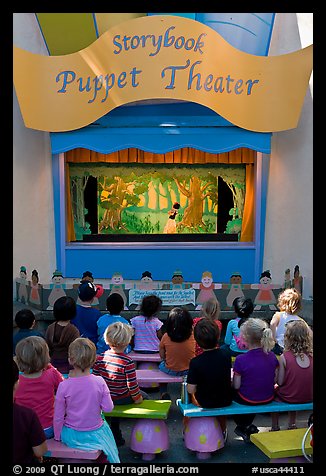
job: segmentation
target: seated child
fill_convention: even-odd
[[[220,308],[220,304],[215,298],[211,298],[204,302],[201,309],[203,315],[204,316],[192,319],[194,328],[200,320],[204,318],[209,318],[218,326],[219,330],[219,336],[222,331],[222,323],[219,319],[220,314],[221,310]],[[203,351],[196,341],[195,350],[196,356],[202,353]]]
[[[78,294],[81,304],[76,304],[76,316],[70,322],[75,325],[79,331],[80,336],[88,338],[96,345],[98,340],[97,329],[97,321],[102,315],[100,310],[92,306],[93,301],[99,289],[90,281],[85,281],[79,285],[78,290]]]
[[[253,301],[249,298],[242,297],[238,297],[234,299],[233,304],[234,310],[237,317],[232,319],[228,322],[226,331],[224,339],[224,343],[220,348],[229,352],[231,356],[235,356],[240,355],[248,351],[247,347],[241,339],[240,334],[240,328],[243,323],[250,317],[254,309]]]
[[[301,309],[302,301],[301,294],[294,288],[288,288],[279,294],[278,299],[278,305],[279,311],[274,314],[272,318],[270,323],[270,327],[273,333],[273,336],[276,342],[273,352],[277,355],[281,355],[283,351],[284,347],[284,339],[285,329],[288,322],[302,319],[296,313]]]
[[[157,314],[160,310],[162,306],[162,300],[155,295],[146,295],[142,300],[140,311],[141,315],[131,318],[130,322],[134,330],[133,344],[135,352],[146,353],[155,353],[159,352],[159,345],[162,334],[161,328],[163,324],[157,317]]]
[[[96,348],[93,342],[87,338],[76,338],[69,346],[69,361],[74,368],[69,372],[69,377],[60,384],[56,396],[54,418],[54,438],[73,448],[85,450],[102,450],[110,463],[120,463],[118,451],[110,427],[102,417],[101,411],[110,412],[114,407],[109,390],[103,378],[92,374],[91,369],[96,359]]]
[[[31,336],[19,341],[16,347],[16,359],[19,369],[22,373],[19,377],[19,385],[16,392],[15,401],[17,404],[31,408],[36,412],[46,436],[48,439],[53,437],[53,422],[55,394],[59,384],[64,378],[60,372],[50,364],[49,348],[44,338],[37,336]]]
[[[97,359],[93,366],[93,374],[102,376],[108,386],[114,405],[134,403],[138,404],[143,401],[143,395],[149,398],[145,393],[140,390],[137,380],[135,365],[132,359],[124,352],[131,340],[133,333],[132,327],[128,324],[118,321],[109,325],[104,334],[105,341],[110,347],[107,351],[97,357]],[[119,418],[111,418],[110,426],[118,446],[122,446],[125,442],[120,431]]]
[[[102,354],[111,347],[106,343],[104,335],[106,330],[109,325],[115,322],[121,322],[130,325],[128,321],[123,317],[120,314],[124,308],[124,302],[123,298],[120,294],[116,293],[111,293],[108,297],[106,301],[106,307],[109,313],[103,315],[98,319],[97,324],[98,341],[97,344],[97,354]],[[128,344],[127,348],[125,349],[125,353],[129,353],[131,350],[131,345]]]
[[[31,310],[26,308],[27,309],[22,309],[16,313],[15,318],[15,323],[19,329],[13,337],[13,353],[15,356],[15,349],[18,342],[26,337],[31,336],[35,336],[44,337],[42,333],[34,329],[36,322],[35,315]]]
[[[217,408],[231,405],[232,401],[231,370],[231,356],[226,352],[217,347],[220,335],[220,331],[217,325],[209,318],[203,318],[198,322],[194,328],[194,337],[200,348],[203,349],[202,353],[190,360],[189,369],[187,377],[187,391],[192,397],[192,403],[205,408]],[[226,434],[226,417],[218,417],[225,436]]]
[[[271,402],[274,398],[274,385],[276,380],[279,365],[277,357],[271,350],[274,346],[275,342],[272,335],[272,332],[267,322],[258,318],[249,318],[242,324],[240,333],[248,348],[247,352],[237,356],[233,366],[233,385],[234,391],[233,400],[244,405],[250,405],[265,404]],[[250,442],[250,433],[255,433],[259,431],[253,423],[256,414],[244,414],[234,415],[234,420],[237,426],[234,431],[237,435],[242,437],[245,442]]]
[[[19,405],[15,402],[15,396],[19,383],[19,370],[15,361],[13,359],[13,445],[13,464],[18,465],[32,465],[34,466],[43,460],[43,456],[47,451],[46,437],[43,428],[35,411],[30,408]]]
[[[305,403],[313,401],[313,342],[312,331],[304,319],[288,322],[284,336],[284,350],[279,359],[279,370],[277,378],[276,395],[275,399],[279,401],[284,401],[290,403]],[[296,412],[289,412],[288,429],[296,429]],[[278,421],[279,417],[278,413],[272,413],[272,431],[280,430]]]
[[[51,364],[55,367],[62,373],[68,373],[72,368],[68,361],[68,350],[70,343],[80,336],[79,330],[70,321],[76,316],[76,302],[72,297],[66,296],[62,296],[55,301],[53,307],[53,314],[55,322],[49,325],[46,331],[45,338],[49,347],[49,349],[51,360]]]
[[[189,311],[180,307],[174,307],[169,313],[166,323],[166,333],[164,333],[160,342],[160,350],[159,350],[162,361],[159,365],[160,370],[171,375],[179,376],[183,376],[187,375],[190,361],[195,355],[195,342],[193,334],[193,321]],[[167,384],[160,384],[161,394],[161,399],[170,399],[170,396],[167,392]]]

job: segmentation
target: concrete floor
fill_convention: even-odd
[[[213,453],[210,459],[204,461],[197,459],[196,454],[185,447],[182,436],[182,415],[175,402],[176,398],[180,398],[181,384],[175,383],[168,385],[168,390],[171,396],[172,402],[167,422],[170,445],[169,449],[157,455],[152,464],[181,463],[187,464],[210,463],[247,463],[251,464],[260,463],[268,463],[270,459],[252,443],[246,443],[239,437],[233,431],[235,427],[232,417],[228,417],[228,439],[224,448]],[[135,420],[125,419],[121,419],[121,431],[126,441],[125,445],[119,448],[121,463],[143,464],[141,455],[130,450],[130,435]],[[270,414],[257,414],[254,422],[260,431],[270,431],[271,419]],[[311,412],[307,411],[297,413],[297,427],[307,427],[308,418]],[[287,429],[287,414],[280,414],[280,423],[281,429]],[[150,399],[158,399],[160,394],[157,392],[149,393]]]

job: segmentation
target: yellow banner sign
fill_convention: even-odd
[[[312,45],[296,52],[274,57],[264,57],[247,54],[233,47],[215,31],[201,23],[190,19],[174,16],[150,16],[133,19],[113,27],[88,47],[76,53],[60,56],[45,56],[31,53],[14,46],[14,83],[24,122],[27,128],[56,132],[78,129],[93,122],[118,106],[140,100],[163,98],[190,101],[206,106],[241,128],[261,132],[273,132],[295,128],[298,122],[312,69]]]

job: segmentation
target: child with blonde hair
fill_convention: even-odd
[[[96,357],[97,359],[93,366],[93,374],[102,376],[109,389],[113,401],[115,405],[133,403],[138,404],[143,401],[143,396],[149,398],[146,394],[140,390],[137,382],[135,365],[131,357],[124,352],[130,342],[134,332],[133,328],[128,324],[118,321],[109,325],[104,334],[105,341],[111,348]],[[122,446],[125,442],[122,436],[119,425],[119,418],[113,417],[110,422],[111,429],[118,446]]]
[[[53,437],[53,423],[55,394],[61,381],[65,380],[63,375],[54,367],[50,363],[49,348],[44,338],[37,336],[30,336],[18,342],[16,349],[16,361],[19,369],[22,373],[19,377],[19,385],[15,397],[15,402],[20,405],[31,408],[34,410],[39,418],[45,434],[48,439]]]
[[[110,463],[120,463],[118,451],[110,427],[102,417],[101,412],[110,412],[114,407],[109,390],[103,378],[92,374],[91,369],[96,359],[96,346],[90,339],[79,337],[70,344],[68,351],[69,361],[73,368],[69,373],[69,377],[60,384],[56,396],[54,418],[54,438],[73,448],[85,450],[102,450]]]
[[[279,311],[274,313],[270,323],[270,327],[273,333],[273,336],[276,342],[273,352],[278,355],[282,354],[284,346],[284,338],[285,328],[286,324],[290,321],[298,320],[303,319],[296,314],[301,309],[302,301],[301,294],[294,288],[288,288],[279,294],[278,299],[278,305]]]
[[[279,370],[277,379],[276,396],[275,400],[291,403],[305,403],[313,401],[313,336],[312,331],[306,322],[303,319],[298,321],[292,321],[287,324],[284,336],[284,350],[279,359]],[[296,412],[289,412],[288,429],[296,429]],[[272,413],[272,431],[279,431],[279,417],[278,413]]]
[[[277,357],[271,350],[274,346],[275,342],[273,338],[272,332],[267,322],[258,318],[249,318],[241,325],[240,334],[248,348],[247,352],[237,356],[234,363],[233,370],[233,385],[234,391],[233,400],[240,404],[249,405],[265,404],[271,402],[274,398],[274,385],[276,380],[279,365]],[[236,424],[235,433],[243,438],[244,441],[249,442],[251,433],[255,433],[259,431],[253,423],[256,414],[241,414],[233,417]]]
[[[221,311],[220,304],[216,298],[211,298],[204,302],[201,309],[203,316],[193,319],[193,327],[195,328],[198,322],[204,318],[208,318],[209,319],[216,324],[219,330],[219,336],[222,331],[222,323],[219,319],[220,313]],[[203,350],[196,341],[195,348],[195,356],[200,355],[203,351]]]

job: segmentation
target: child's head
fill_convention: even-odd
[[[16,348],[16,358],[19,370],[27,374],[30,374],[38,372],[46,368],[50,362],[49,349],[47,344],[44,338],[37,336],[31,336],[23,339],[17,343]]]
[[[194,337],[198,345],[203,349],[212,349],[217,347],[220,335],[220,331],[218,327],[210,318],[204,318],[197,322],[194,328]]]
[[[302,303],[301,302],[301,294],[294,288],[289,288],[280,293],[278,297],[278,306],[281,312],[282,311],[286,312],[289,314],[296,314],[301,308]]]
[[[113,315],[119,315],[124,308],[124,301],[122,297],[119,293],[113,293],[108,296],[108,297],[106,301],[106,307],[110,314]]]
[[[96,360],[96,346],[91,340],[87,338],[79,337],[74,340],[69,346],[68,351],[68,355],[69,363],[75,368],[82,370],[82,372],[92,367]]]
[[[238,323],[238,327],[239,327],[243,324],[244,320],[248,318],[252,313],[254,309],[254,306],[252,301],[250,298],[238,297],[234,299],[233,304],[234,310],[236,314],[240,319]]]
[[[33,312],[29,309],[22,309],[16,313],[15,318],[15,322],[17,326],[21,329],[30,329],[35,323],[35,316]]]
[[[122,350],[126,348],[130,342],[134,333],[134,329],[128,324],[118,321],[109,325],[106,329],[104,333],[104,339],[107,344],[113,349],[120,349]]]
[[[193,321],[191,316],[188,310],[178,307],[174,307],[169,313],[166,323],[166,331],[171,340],[175,342],[183,342],[191,336],[192,332]]]
[[[312,355],[313,351],[313,334],[311,329],[308,325],[304,320],[294,320],[296,321],[291,321],[286,324],[286,330],[284,336],[284,350],[286,351],[290,350],[296,355],[305,354]]]
[[[202,312],[203,316],[211,319],[214,320],[218,319],[221,311],[220,304],[216,299],[212,298],[209,299],[203,303],[202,308]]]
[[[262,347],[265,352],[269,351],[275,346],[275,341],[273,337],[272,332],[267,322],[259,318],[247,318],[240,328],[240,333],[244,341],[245,341],[249,348],[253,348]]]
[[[74,299],[72,297],[68,296],[62,296],[56,300],[53,306],[53,315],[55,320],[58,321],[69,321],[75,317],[76,313],[76,303]]]
[[[78,289],[78,293],[79,297],[82,302],[92,302],[97,292],[97,287],[90,281],[84,281],[79,285]]]
[[[146,317],[148,319],[155,316],[160,310],[162,306],[162,301],[158,296],[154,295],[146,295],[142,300],[140,311],[142,315]]]

